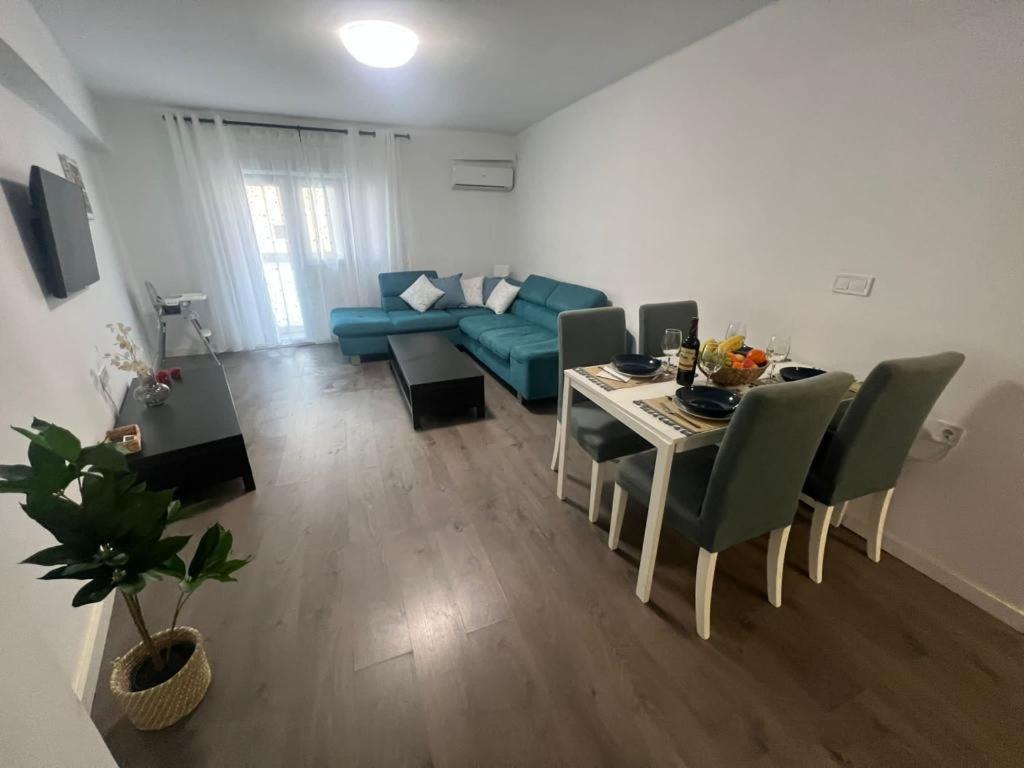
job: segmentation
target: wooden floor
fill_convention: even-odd
[[[764,596],[766,539],[725,551],[717,565],[710,642],[697,638],[692,615],[696,548],[669,531],[662,538],[651,604],[644,606],[633,596],[645,510],[630,505],[619,553],[606,548],[610,485],[599,525],[588,524],[585,510],[589,464],[571,447],[567,503],[556,501],[550,462],[554,406],[526,409],[492,377],[487,377],[488,418],[413,429],[385,362],[347,365],[333,345],[227,356],[225,361],[255,471],[257,492],[225,489],[223,502],[188,525],[197,530],[219,520],[235,532],[236,551],[256,555],[237,583],[205,585],[188,605],[185,619],[206,635],[214,679],[206,700],[190,718],[163,732],[137,733],[120,715],[107,689],[105,667],[92,714],[118,762],[129,767],[354,766],[760,766],[1021,765],[1024,761],[1024,637],[892,557],[869,563],[861,540],[845,529],[831,533],[824,584],[816,586],[806,576],[807,519],[798,518],[789,542],[782,608],[771,608]],[[126,611],[117,604],[105,651],[108,662],[136,642]],[[158,584],[142,595],[153,626],[170,619],[169,587]]]

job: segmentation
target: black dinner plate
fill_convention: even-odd
[[[814,377],[826,373],[823,370],[810,367],[793,366],[785,368],[779,370],[779,377],[788,382],[799,381]]]
[[[675,394],[675,400],[682,407],[695,415],[715,419],[729,418],[738,406],[741,399],[739,395],[727,390],[708,386],[698,385],[690,388],[683,387],[678,389]]]
[[[622,373],[633,376],[649,376],[655,374],[662,366],[662,361],[652,356],[640,354],[620,354],[614,356],[612,359],[613,366]]]

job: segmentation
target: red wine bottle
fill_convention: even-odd
[[[698,318],[694,317],[691,321],[688,335],[681,345],[679,352],[679,360],[676,380],[679,385],[688,388],[692,387],[695,380],[697,357],[700,346],[698,335]]]

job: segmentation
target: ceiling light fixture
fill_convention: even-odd
[[[419,42],[418,36],[411,30],[394,22],[375,20],[363,20],[347,23],[338,31],[344,46],[356,60],[368,66],[380,68],[395,68],[406,64],[416,52]]]

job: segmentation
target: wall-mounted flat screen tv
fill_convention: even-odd
[[[31,166],[30,193],[38,219],[38,230],[46,261],[44,268],[46,282],[53,295],[63,298],[97,281],[99,276],[83,192],[79,186],[38,166]]]

